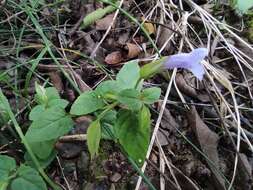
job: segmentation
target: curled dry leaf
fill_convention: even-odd
[[[114,13],[110,14],[103,18],[97,21],[96,22],[96,29],[99,30],[107,30],[113,21]],[[116,23],[113,23],[112,28],[114,28],[115,24]]]
[[[53,85],[57,90],[59,93],[62,93],[64,89],[62,79],[59,72],[50,72],[49,75],[51,81]]]
[[[156,30],[160,32],[157,32],[159,37],[157,42],[158,48],[162,48],[165,42],[172,36],[174,32],[171,30],[167,28],[163,27],[162,26],[160,30],[158,30],[160,29]],[[172,48],[171,47],[171,41],[167,43],[164,49],[165,51],[169,51],[169,53],[173,53],[171,51],[174,49]],[[170,27],[172,27],[172,24],[170,23],[166,24]]]
[[[195,88],[195,80],[189,73],[183,76],[182,74],[177,74],[175,79],[176,81],[176,83],[180,91],[189,96],[192,97],[196,98],[203,102],[209,102],[210,100],[208,94],[201,93],[197,90]],[[191,76],[192,80],[190,79]],[[190,77],[188,77],[189,75]]]
[[[214,175],[213,176],[214,181],[217,189],[224,190],[225,190],[225,183],[219,171],[220,166],[219,165],[219,157],[217,149],[219,139],[218,135],[209,129],[207,125],[203,122],[199,115],[194,106],[192,106],[190,111],[188,114],[188,119],[190,126],[193,130],[194,131],[201,148],[203,152],[208,158],[207,162]],[[213,164],[212,164],[208,161],[210,160]]]
[[[105,57],[105,62],[110,65],[118,64],[119,63],[123,61],[124,60],[123,55],[121,51],[115,51],[109,54]]]
[[[128,51],[127,59],[131,59],[138,56],[141,52],[141,48],[137,45],[132,43],[126,43],[126,47]]]
[[[182,74],[177,74],[175,79],[176,81],[176,83],[178,87],[180,90],[181,91],[185,94],[192,97],[196,97],[197,96],[197,92],[196,92],[195,88],[191,87],[193,86],[188,85],[184,78]]]

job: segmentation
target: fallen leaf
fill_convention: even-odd
[[[195,85],[195,80],[190,73],[187,73],[187,74],[183,76],[182,74],[177,74],[175,79],[176,81],[177,87],[178,85],[179,90],[188,96],[199,99],[200,101],[205,102],[209,102],[210,100],[209,95],[205,93],[206,94],[199,92],[201,91],[196,90]]]
[[[174,117],[172,116],[170,111],[166,108],[165,107],[163,118],[161,122],[161,126],[158,131],[157,134],[157,138],[159,142],[161,145],[162,146],[168,145],[172,145],[176,140],[175,141],[176,127],[178,130],[179,126]],[[161,109],[161,105],[159,102],[158,107],[159,111]]]
[[[151,23],[147,21],[145,21],[143,25],[146,30],[147,30],[148,34],[155,34],[155,26]],[[144,19],[146,18],[142,17],[142,21],[146,20]]]
[[[185,94],[192,97],[196,97],[197,96],[197,92],[196,92],[195,88],[194,88],[187,83],[182,74],[177,74],[175,80],[177,85],[180,90],[181,91]]]
[[[127,58],[130,59],[131,59],[138,56],[141,52],[141,50],[139,46],[135,44],[131,43],[126,43],[126,47],[128,51],[128,53]]]
[[[49,75],[51,81],[53,85],[57,90],[59,93],[62,93],[64,89],[64,85],[63,84],[62,79],[59,72],[50,72]]]
[[[238,184],[240,185],[241,189],[249,190],[252,189],[252,167],[248,160],[246,155],[241,153],[239,155],[238,170],[236,179]]]
[[[115,51],[109,54],[105,57],[105,62],[110,65],[118,64],[119,63],[123,61],[124,59],[121,51]]]
[[[218,135],[209,129],[207,125],[203,122],[199,115],[194,106],[192,106],[190,111],[188,115],[188,119],[190,127],[192,128],[195,133],[196,136],[201,148],[203,152],[208,158],[207,162],[210,168],[214,175],[213,176],[214,181],[217,189],[224,190],[225,190],[225,185],[224,180],[221,175],[217,170],[221,169],[220,168],[219,161],[219,157],[217,149],[219,139]],[[208,160],[212,161],[212,165]],[[213,165],[213,163],[215,165],[215,169]]]
[[[107,30],[113,21],[114,13],[112,14],[110,14],[103,18],[97,21],[96,22],[96,29],[99,30]],[[112,28],[116,27],[115,26],[115,23],[113,23]]]
[[[159,37],[157,43],[158,48],[162,48],[163,47],[165,42],[172,36],[174,32],[171,30],[167,28],[163,27],[161,27],[161,30],[156,30],[159,31],[160,31],[158,35]],[[171,48],[171,41],[167,43],[164,49],[166,51],[173,50],[173,48]],[[170,27],[172,27],[172,24],[170,23],[168,24],[166,24]],[[169,52],[170,54],[173,52]]]

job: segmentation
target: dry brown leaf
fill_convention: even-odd
[[[214,181],[217,189],[224,190],[225,190],[225,185],[224,180],[218,171],[220,167],[219,162],[219,158],[217,148],[219,139],[218,135],[209,129],[207,125],[203,122],[195,108],[195,107],[192,106],[190,111],[188,115],[188,119],[190,126],[193,130],[194,131],[201,148],[203,152],[208,158],[214,164],[216,168],[207,160],[207,162],[214,175],[213,176]]]
[[[184,78],[182,74],[181,74],[177,74],[175,79],[176,81],[176,83],[180,91],[187,95],[191,97],[197,98],[203,102],[208,102],[210,99],[208,95],[206,94],[202,94],[196,90],[194,85],[195,85],[193,81],[190,81],[189,77],[188,79],[187,77],[187,73],[186,76],[186,80],[185,77]],[[187,83],[186,81],[187,79]]]
[[[252,167],[248,160],[246,155],[241,153],[240,152],[239,157],[240,157],[238,165],[238,170],[236,179],[238,184],[240,185],[241,189],[250,190],[251,190],[253,185],[252,182]]]
[[[184,78],[182,74],[177,74],[175,80],[177,85],[181,92],[182,92],[187,95],[192,97],[196,97],[197,95],[197,93],[195,89],[189,85],[187,83]]]
[[[158,48],[159,48],[163,47],[164,43],[171,37],[171,34],[172,36],[174,32],[171,30],[167,28],[163,27],[161,27],[161,29],[159,33],[159,37],[157,42]],[[171,48],[171,42],[167,43],[164,49],[166,51],[173,50],[173,48]],[[168,23],[170,24],[166,24],[170,27],[172,27],[172,24]],[[171,51],[170,53],[172,53]]]
[[[96,22],[96,29],[99,30],[107,30],[109,26],[110,26],[113,21],[114,13],[110,14],[101,19],[97,21]],[[114,28],[115,24],[114,22],[112,28]]]
[[[121,51],[116,51],[114,52],[113,52],[109,54],[105,57],[105,62],[108,64],[112,65],[117,64],[123,61],[124,59]]]
[[[49,75],[51,81],[53,85],[57,90],[59,93],[62,93],[64,88],[63,85],[62,79],[59,72],[50,72]]]
[[[140,47],[135,44],[131,43],[126,43],[127,48],[128,52],[127,59],[131,59],[138,56],[141,52],[141,51]]]

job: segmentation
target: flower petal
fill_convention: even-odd
[[[178,68],[182,68],[190,70],[198,79],[202,80],[203,78],[204,72],[204,68],[202,64],[200,63],[208,54],[208,50],[205,48],[196,48],[198,49],[194,49],[192,52],[188,53],[182,53],[174,55],[168,57],[164,63],[165,68],[169,69]]]

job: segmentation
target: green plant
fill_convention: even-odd
[[[14,159],[8,156],[2,155],[0,155],[0,189],[3,190],[9,189],[16,190],[29,190],[27,189],[36,190],[47,190],[46,184],[45,183],[36,170],[31,167],[26,165],[21,165],[18,168]]]
[[[54,153],[54,145],[57,139],[61,136],[69,132],[69,131],[73,126],[73,122],[70,116],[66,113],[65,109],[68,104],[66,100],[61,99],[56,89],[52,87],[44,88],[36,83],[35,85],[36,93],[35,99],[38,104],[30,111],[29,118],[32,122],[25,135],[26,138],[32,150],[36,156],[41,162],[41,164],[45,166],[51,162],[48,161],[52,160],[52,156]]]
[[[148,146],[150,137],[151,114],[147,105],[152,104],[158,100],[161,92],[160,88],[154,87],[143,89],[143,80],[141,76],[141,71],[137,62],[133,61],[124,65],[116,77],[116,80],[110,80],[102,82],[95,90],[85,92],[80,95],[72,105],[69,114],[65,111],[68,101],[61,99],[56,89],[52,87],[46,88],[35,83],[36,94],[35,99],[37,105],[30,111],[29,118],[32,122],[24,136],[21,130],[10,107],[6,98],[0,90],[0,102],[1,114],[11,119],[17,132],[22,140],[27,151],[25,155],[26,165],[22,164],[18,168],[13,158],[1,155],[0,158],[0,189],[4,190],[10,187],[14,190],[20,186],[24,189],[45,190],[46,186],[43,180],[38,173],[33,167],[37,169],[43,177],[54,189],[59,189],[46,175],[43,170],[55,157],[54,145],[59,137],[69,132],[73,125],[72,117],[90,114],[94,114],[95,118],[88,128],[87,135],[87,145],[92,158],[99,152],[99,144],[101,139],[113,140],[121,145],[123,151],[129,155],[129,160],[139,165],[143,164]],[[141,173],[138,168],[134,167]]]
[[[150,135],[150,112],[147,106],[148,104],[152,104],[159,99],[161,91],[160,88],[153,87],[142,90],[142,82],[140,74],[140,69],[137,62],[133,62],[130,62],[124,65],[116,77],[116,80],[110,80],[102,82],[95,90],[86,92],[80,95],[72,105],[70,112],[73,116],[79,116],[93,113],[96,116],[94,120],[90,125],[87,132],[87,145],[92,158],[98,153],[99,147],[99,143],[102,137],[108,139],[112,139],[120,144],[128,155],[139,165],[141,165],[145,159],[146,152],[148,147]],[[111,117],[108,123],[108,114]]]

